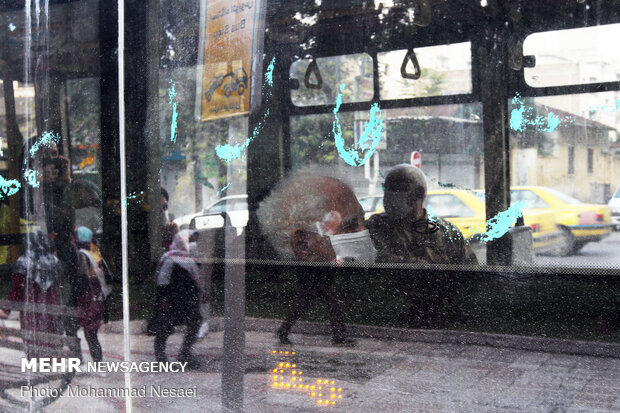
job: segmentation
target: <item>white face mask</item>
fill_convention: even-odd
[[[377,255],[377,251],[374,246],[368,230],[364,230],[359,232],[333,235],[328,235],[329,238],[337,259],[344,261],[361,262],[371,263],[375,262]]]
[[[167,224],[170,220],[169,219],[169,214],[168,210],[166,210],[162,212],[162,219],[163,225]]]
[[[415,206],[409,205],[410,192],[402,192],[384,191],[384,207],[388,217],[398,220],[401,220],[409,216],[413,216],[414,214]]]

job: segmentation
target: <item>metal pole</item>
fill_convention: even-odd
[[[480,81],[484,80],[484,85],[481,89],[481,99],[483,107],[483,120],[485,167],[486,219],[491,219],[498,213],[507,209],[510,205],[509,194],[510,178],[509,174],[508,111],[508,97],[506,79],[508,75],[507,66],[507,45],[509,37],[501,15],[490,21],[484,31],[484,37],[478,44],[476,55],[476,63],[479,67]],[[511,245],[508,237],[503,237],[487,243],[487,264],[494,265],[511,265]]]
[[[245,231],[237,237],[237,228],[231,226],[229,216],[226,220],[225,237],[226,256],[225,265],[225,285],[224,290],[225,312],[223,352],[222,391],[222,404],[224,412],[243,412],[243,389],[245,365],[244,361],[245,337],[244,325],[245,317],[245,268],[241,261],[245,255]]]
[[[233,227],[230,215],[226,214],[225,219],[225,298],[225,316],[223,354],[224,355],[222,377],[222,404],[224,412],[243,412],[243,404],[244,358],[245,340],[244,324],[245,312],[245,275],[244,266],[238,263],[245,257],[245,235],[237,236],[237,228]],[[228,126],[228,138],[231,143],[239,130],[235,120],[230,120]],[[233,166],[229,162],[226,175],[231,183],[231,191],[238,186],[235,179]]]
[[[131,341],[129,325],[130,316],[129,311],[129,287],[128,276],[129,278],[127,215],[126,141],[125,136],[125,103],[124,99],[125,91],[124,63],[125,27],[124,0],[118,0],[118,70],[119,138],[120,164],[121,217],[121,244],[122,266],[122,286],[123,308],[123,327],[124,361],[131,361]],[[128,391],[125,401],[126,405],[124,410],[128,413],[132,413],[132,399]],[[125,387],[131,389],[131,375],[127,371],[124,376],[125,383]]]

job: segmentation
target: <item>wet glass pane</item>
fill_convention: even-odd
[[[616,185],[618,161],[614,154],[618,139],[616,128],[617,118],[615,103],[616,92],[568,95],[534,98],[522,98],[518,96],[511,101],[511,177],[512,183],[511,200],[524,206],[524,216],[534,213],[542,214],[538,223],[532,224],[537,264],[546,266],[595,267],[616,267],[614,245],[617,233],[613,232],[611,211],[607,204]],[[589,156],[593,161],[588,164]]]
[[[2,117],[3,165],[0,201],[2,281],[2,394],[3,410],[18,411],[37,410],[52,402],[59,411],[76,409],[80,389],[85,383],[74,373],[81,368],[86,370],[87,363],[122,357],[121,331],[109,327],[121,319],[120,269],[116,267],[107,237],[115,226],[107,224],[108,234],[103,233],[105,204],[118,206],[119,194],[108,191],[105,198],[102,192],[101,101],[99,62],[98,1],[84,1],[71,3],[8,5],[3,2],[0,17],[2,24],[1,37]],[[93,409],[105,409],[107,404],[89,396]],[[123,401],[122,395],[110,394],[108,404]],[[45,360],[60,362],[63,367],[46,367]],[[112,207],[105,212],[114,215]]]
[[[524,68],[525,81],[530,85],[536,87],[554,86],[576,84],[587,84],[601,82],[611,82],[620,80],[620,58],[613,41],[620,35],[620,24],[536,33],[527,37],[523,44],[523,52],[525,56],[535,56],[535,66]]]
[[[615,81],[616,57],[606,55],[618,18],[611,2],[543,2],[375,1],[127,0],[120,14],[117,1],[77,0],[73,1],[0,1],[0,411],[102,412],[227,411],[444,411],[617,410],[618,266],[618,96],[613,84],[600,85],[606,92],[557,95],[566,89],[544,89],[549,96],[506,95],[522,81],[519,64],[521,38],[538,65],[524,68],[529,85],[579,84]],[[541,399],[536,382],[552,385],[555,396]]]
[[[293,117],[291,123],[291,131],[293,138],[291,153],[294,168],[299,169],[311,164],[317,164],[332,168],[351,185],[369,219],[372,215],[384,213],[383,198],[385,177],[390,168],[400,164],[410,164],[414,153],[418,154],[420,163],[426,176],[429,194],[427,200],[433,215],[445,219],[458,227],[467,240],[477,232],[485,233],[485,204],[472,193],[484,187],[481,109],[480,104],[469,104],[382,110],[383,134],[371,150],[352,152],[363,138],[368,119],[368,112],[350,112],[338,113],[337,117],[342,133],[342,146],[338,147],[332,137],[334,115],[311,115]],[[352,153],[365,161],[361,166],[350,166]],[[441,206],[431,200],[450,199],[455,201]],[[470,221],[453,219],[471,215]]]

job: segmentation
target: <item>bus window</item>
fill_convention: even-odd
[[[67,97],[69,132],[71,136],[71,162],[74,176],[88,180],[100,187],[101,183],[100,166],[100,123],[99,78],[69,79],[66,86]]]
[[[484,188],[484,180],[481,109],[480,103],[386,109],[381,112],[384,133],[371,157],[360,167],[351,166],[345,162],[334,142],[333,132],[334,114],[320,114],[296,116],[291,118],[291,157],[294,170],[312,164],[330,165],[342,171],[353,185],[358,198],[382,194],[381,186],[388,168],[403,163],[410,163],[412,152],[420,152],[422,168],[427,177],[429,190],[444,188],[451,190],[472,190]],[[364,133],[369,116],[369,111],[338,112],[338,120],[341,127],[344,147],[352,148]]]
[[[367,54],[355,54],[351,55],[316,58],[315,62],[309,58],[293,62],[290,69],[290,78],[296,81],[291,94],[291,100],[295,106],[308,106],[330,104],[335,104],[340,90],[340,86],[344,84],[350,92],[343,95],[342,99],[343,103],[369,101],[373,96],[373,65],[372,58]]]
[[[407,50],[398,50],[379,53],[378,58],[380,75],[381,99],[398,99],[418,97],[449,95],[471,93],[472,89],[471,68],[471,46],[468,42],[445,45],[417,48],[413,50],[420,68],[420,79],[408,79],[403,77],[401,73],[401,66],[407,55]],[[405,67],[406,73],[413,73],[415,69],[409,58]]]
[[[598,93],[551,96],[533,98],[517,96],[512,99],[510,107],[512,201],[524,201],[528,207],[552,214],[554,227],[547,235],[546,248],[535,257],[535,264],[543,266],[596,267],[605,267],[616,261],[612,258],[616,236],[612,229],[610,211],[606,203],[617,180],[620,161],[615,153],[618,140],[616,127],[617,117],[617,92]],[[584,65],[581,70],[587,74],[590,69]]]
[[[592,27],[536,33],[527,37],[523,44],[523,55],[533,55],[535,59],[535,67],[525,67],[524,74],[526,83],[534,87],[541,87],[578,84],[588,84],[602,82],[611,82],[620,80],[620,57],[616,42],[620,35],[620,24],[614,24]]]

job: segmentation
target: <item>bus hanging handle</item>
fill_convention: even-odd
[[[304,84],[306,88],[310,89],[314,89],[321,90],[323,83],[321,74],[315,59],[313,58],[308,67],[305,73],[304,80]],[[311,75],[314,75],[316,79],[316,83],[311,83],[310,80]]]
[[[412,79],[416,80],[420,78],[421,72],[419,64],[413,48],[409,48],[405,56],[401,65],[400,72],[401,70],[401,76],[406,79]],[[409,61],[411,61],[414,67],[414,73],[407,73],[406,67]]]

